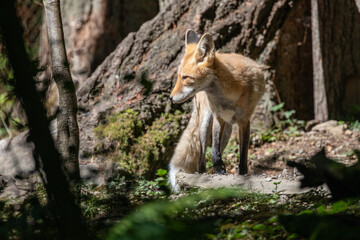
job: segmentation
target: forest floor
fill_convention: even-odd
[[[329,121],[315,126],[308,132],[298,131],[290,133],[286,130],[279,133],[274,133],[274,141],[259,144],[254,142],[250,145],[249,154],[249,169],[251,174],[259,174],[274,179],[281,178],[289,180],[298,180],[302,175],[295,169],[291,168],[286,165],[286,161],[290,160],[309,159],[317,152],[324,148],[326,153],[327,157],[344,164],[348,166],[353,164],[358,161],[353,149],[360,149],[360,128],[347,126],[346,124],[339,124],[335,121]],[[238,154],[236,136],[230,140],[228,147],[224,150],[224,161],[226,164],[228,173],[236,174],[238,170],[237,164],[238,160]],[[254,139],[259,139],[258,135],[262,134],[255,132],[252,135]]]
[[[271,131],[263,132],[256,129],[252,131],[252,143],[249,150],[249,174],[242,176],[238,176],[238,168],[239,150],[237,136],[235,127],[231,138],[223,153],[223,157],[227,170],[227,175],[214,175],[211,160],[211,148],[208,148],[207,157],[207,170],[208,174],[194,174],[178,173],[177,180],[181,188],[207,188],[230,187],[238,187],[262,193],[273,193],[275,188],[282,191],[283,194],[303,193],[311,188],[303,189],[300,188],[300,180],[303,176],[297,169],[288,166],[286,162],[291,161],[305,163],[323,148],[327,157],[347,166],[353,165],[357,160],[354,149],[360,149],[360,130],[353,125],[348,126],[341,122],[333,121],[329,121],[314,126],[306,132],[299,128],[294,128],[291,132],[288,128],[281,131],[274,129]],[[260,140],[267,140],[267,142],[260,142]]]
[[[358,223],[360,215],[360,199],[347,199],[333,202],[330,195],[320,188],[303,194],[284,194],[277,189],[277,182],[284,181],[297,182],[302,176],[297,170],[286,165],[286,160],[308,159],[324,147],[327,157],[347,165],[352,165],[357,161],[353,149],[360,149],[360,125],[348,125],[334,121],[329,121],[315,126],[308,132],[297,129],[292,131],[288,129],[280,131],[274,129],[269,132],[253,131],[249,152],[250,175],[256,175],[274,184],[273,194],[261,194],[254,192],[211,190],[200,191],[195,189],[184,191],[179,194],[170,194],[166,189],[166,171],[159,171],[158,177],[153,180],[140,179],[130,180],[118,175],[105,185],[99,186],[88,184],[81,185],[77,198],[87,222],[99,239],[143,239],[146,234],[152,239],[181,239],[285,239],[314,237],[318,239],[356,239],[359,233],[356,227],[352,228],[352,224]],[[0,222],[4,224],[0,228],[0,237],[10,233],[19,238],[26,237],[38,238],[44,236],[50,238],[54,236],[53,224],[49,219],[46,193],[42,184],[36,184],[34,189],[17,200],[0,199]],[[224,151],[223,158],[229,174],[237,174],[238,152],[238,144],[235,134]],[[212,170],[209,150],[207,154],[208,161],[207,168],[209,175]],[[312,235],[324,225],[328,230],[318,235]]]

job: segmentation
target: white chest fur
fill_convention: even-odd
[[[217,112],[217,115],[221,117],[225,122],[230,123],[232,124],[234,120],[235,111],[230,109],[224,109],[220,108]]]

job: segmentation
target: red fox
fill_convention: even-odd
[[[186,50],[178,70],[178,75],[176,84],[170,96],[173,102],[180,103],[196,95],[194,110],[188,126],[182,136],[170,164],[170,181],[175,180],[176,172],[182,169],[186,172],[205,172],[205,157],[204,149],[193,151],[196,147],[200,148],[202,144],[206,147],[205,139],[212,133],[212,152],[211,156],[214,170],[216,174],[226,174],[225,167],[221,157],[221,153],[227,142],[226,137],[233,123],[237,123],[239,127],[240,153],[239,174],[244,174],[248,172],[247,160],[250,130],[250,118],[258,102],[265,90],[264,67],[247,57],[237,54],[222,54],[215,51],[215,45],[211,35],[207,32],[200,39],[194,31],[187,29],[185,40]],[[192,137],[192,144],[184,141]]]

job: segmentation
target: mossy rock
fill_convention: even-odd
[[[157,169],[162,168],[167,168],[167,165],[172,155],[175,144],[181,133],[181,123],[184,118],[181,112],[177,111],[173,113],[165,113],[151,123],[151,125],[145,126],[138,118],[139,113],[132,110],[127,111],[114,114],[107,119],[104,124],[94,129],[96,135],[100,141],[98,148],[102,150],[111,160],[117,162],[120,166],[121,170],[137,176],[146,176],[148,179],[154,177]]]
[[[104,123],[94,129],[95,134],[101,141],[96,148],[101,149],[106,149],[110,150],[113,149],[120,150],[125,152],[129,151],[130,147],[133,143],[133,140],[140,135],[143,129],[143,124],[138,118],[138,113],[130,109],[120,113],[116,113],[108,117]]]

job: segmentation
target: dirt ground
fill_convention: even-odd
[[[325,148],[326,155],[331,159],[336,160],[349,166],[353,164],[357,161],[355,154],[353,153],[353,149],[360,149],[360,132],[356,130],[350,130],[345,124],[339,125],[334,121],[324,122],[313,127],[311,131],[306,132],[302,132],[297,136],[291,136],[281,135],[282,140],[278,140],[273,142],[266,142],[260,146],[250,145],[249,152],[249,169],[251,174],[261,175],[267,178],[275,179],[280,178],[288,180],[298,180],[302,175],[295,169],[291,168],[286,165],[286,160],[297,160],[303,158],[308,159],[321,149]],[[227,173],[236,174],[238,170],[237,165],[238,160],[236,154],[230,153],[223,159],[227,167]]]

